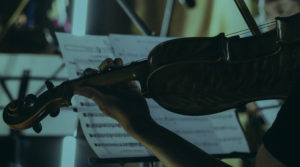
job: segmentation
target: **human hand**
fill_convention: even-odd
[[[88,87],[90,86],[81,87],[73,92],[76,94],[81,95],[91,99],[98,105],[102,112],[113,118],[119,122],[126,130],[130,130],[138,126],[142,123],[146,121],[152,121],[147,104],[144,97],[140,94],[142,93],[134,81],[130,81],[132,82],[127,82],[110,85],[103,87]],[[98,70],[89,68],[84,71],[83,75],[89,75],[97,73],[99,71],[104,71],[110,69],[108,68],[115,69],[122,67],[123,65],[122,59],[118,58],[114,60],[109,58],[102,62],[98,68]]]

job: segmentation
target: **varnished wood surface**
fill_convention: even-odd
[[[298,29],[300,29],[299,20],[300,14],[287,18],[277,19],[277,29],[268,33],[252,37],[241,39],[237,37],[231,38],[226,38],[222,34],[214,38],[191,38],[177,39],[165,42],[156,47],[150,54],[150,60],[152,64],[153,71],[148,78],[148,88],[151,95],[160,105],[170,110],[181,114],[196,115],[210,114],[223,111],[241,104],[257,100],[270,99],[285,99],[295,79],[300,76],[300,35]]]

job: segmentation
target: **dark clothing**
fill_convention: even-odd
[[[279,112],[275,121],[269,130],[268,130],[263,138],[263,142],[267,150],[277,159],[289,167],[299,167],[300,165],[300,125],[299,127],[300,119],[300,78],[298,78],[290,92],[288,98],[282,106]]]

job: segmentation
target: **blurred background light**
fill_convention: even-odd
[[[87,18],[88,0],[74,0],[73,16],[72,27],[72,34],[82,36],[80,35],[85,35],[86,32]]]
[[[63,138],[62,149],[61,166],[62,167],[74,167],[75,165],[76,141],[75,137],[71,136],[68,136]]]

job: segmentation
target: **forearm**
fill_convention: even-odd
[[[263,143],[260,147],[256,156],[255,167],[285,167],[285,165],[278,160],[265,148],[264,144]]]
[[[162,163],[168,167],[198,167],[202,166],[209,167],[227,167],[228,165],[214,158],[203,151],[194,145],[190,143],[173,133],[161,126],[157,124],[153,121],[150,120],[146,122],[144,120],[143,123],[134,126],[130,128],[125,128],[129,134],[135,138],[150,150]]]

